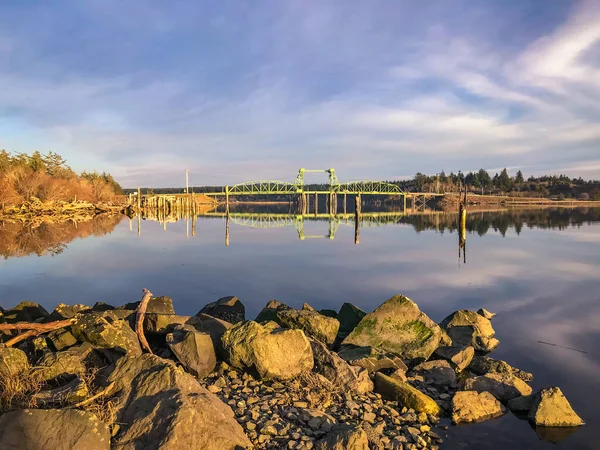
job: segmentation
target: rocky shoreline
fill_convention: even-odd
[[[210,450],[259,449],[407,449],[443,449],[443,431],[450,426],[484,421],[512,413],[538,427],[576,427],[584,424],[557,386],[533,392],[529,384],[533,375],[487,356],[499,345],[491,321],[494,315],[487,311],[455,311],[437,325],[409,299],[397,294],[369,314],[346,302],[339,311],[316,310],[306,303],[300,311],[277,301],[270,301],[254,320],[246,320],[244,304],[235,297],[225,297],[205,306],[194,316],[177,316],[170,297],[153,297],[147,304],[142,329],[153,353],[143,352],[135,325],[139,302],[116,307],[101,303],[92,306],[59,304],[51,314],[35,303],[25,302],[0,313],[0,448],[69,450],[204,449]],[[23,331],[25,324],[39,324],[37,331]]]

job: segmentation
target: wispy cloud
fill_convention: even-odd
[[[194,183],[230,183],[252,178],[293,178],[298,167],[335,167],[344,179],[396,177],[420,171],[434,173],[441,169],[521,167],[528,173],[559,171],[590,177],[600,177],[598,154],[600,134],[600,3],[591,1],[537,4],[534,14],[516,1],[499,7],[456,0],[423,6],[420,2],[390,3],[377,8],[368,3],[349,6],[343,2],[270,2],[249,6],[233,2],[212,6],[191,4],[174,6],[155,2],[61,2],[53,8],[30,4],[0,6],[0,84],[9,88],[0,90],[0,129],[13,131],[0,136],[0,145],[23,151],[37,147],[63,152],[77,169],[93,167],[114,172],[125,185],[176,185],[184,168],[192,169]]]

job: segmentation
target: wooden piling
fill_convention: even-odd
[[[355,244],[359,244],[360,238],[360,219],[361,205],[361,201],[360,194],[355,195],[355,238],[354,242]]]

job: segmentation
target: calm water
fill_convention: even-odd
[[[271,217],[241,214],[243,210],[234,211],[230,223],[229,247],[225,247],[225,220],[220,217],[199,217],[195,225],[181,221],[164,225],[149,220],[141,221],[141,235],[135,221],[106,218],[76,226],[69,224],[24,229],[16,224],[0,224],[0,254],[8,259],[0,260],[0,305],[6,308],[23,300],[37,301],[50,309],[58,302],[91,304],[97,301],[118,304],[138,300],[145,286],[155,294],[172,296],[178,314],[194,314],[206,303],[226,295],[237,295],[246,304],[248,318],[253,318],[269,299],[277,299],[299,308],[305,301],[316,307],[336,309],[347,300],[368,311],[398,292],[415,300],[422,310],[438,322],[456,309],[484,307],[499,314],[493,323],[502,344],[492,355],[535,374],[534,389],[558,384],[587,425],[569,436],[549,435],[544,439],[563,439],[556,445],[540,439],[527,423],[509,414],[499,419],[465,427],[450,427],[444,449],[496,449],[599,449],[600,349],[600,209],[567,209],[480,213],[469,213],[466,264],[459,260],[455,215],[441,214],[365,218],[360,233],[360,245],[354,245],[354,228],[349,220],[331,224],[326,220],[304,220],[303,227],[280,206]],[[256,207],[244,211],[261,211]]]

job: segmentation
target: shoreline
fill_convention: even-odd
[[[231,450],[241,448],[272,449],[436,449],[446,439],[442,436],[452,420],[454,427],[514,413],[539,426],[575,426],[583,424],[557,387],[534,393],[529,385],[533,375],[487,356],[500,344],[491,323],[495,314],[482,309],[478,311],[458,310],[436,325],[412,300],[397,294],[368,313],[347,302],[338,310],[316,310],[306,303],[300,310],[270,300],[254,320],[247,320],[243,303],[237,297],[224,297],[202,307],[194,317],[177,315],[170,297],[154,297],[148,292],[141,301],[116,307],[101,303],[92,306],[59,304],[51,314],[35,303],[25,302],[1,312],[0,335],[5,346],[0,348],[0,381],[19,379],[21,384],[0,394],[0,446],[4,434],[28,428],[21,411],[28,407],[28,420],[41,420],[36,408],[51,409],[59,418],[78,408],[87,421],[101,420],[100,436],[118,448],[128,442],[192,442],[201,448]],[[560,405],[561,414],[548,414],[549,405]],[[158,413],[163,407],[171,412],[166,416]],[[108,445],[94,448],[110,450]],[[349,446],[352,441],[363,446]]]

